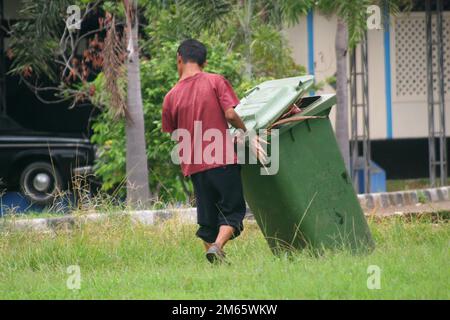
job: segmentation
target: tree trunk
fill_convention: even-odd
[[[138,31],[137,0],[131,0],[130,3],[133,20],[128,24],[131,28],[128,33],[129,46],[128,47],[129,53],[127,61],[127,78],[128,82],[127,89],[127,97],[128,115],[126,123],[126,163],[127,185],[127,201],[129,206],[136,207],[142,207],[149,203],[150,196],[146,149],[143,106],[141,92],[139,52],[138,43]]]
[[[348,32],[346,22],[338,18],[336,38],[335,43],[337,67],[337,75],[336,79],[337,85],[336,92],[337,100],[336,123],[336,137],[348,172],[350,168],[349,132],[348,105],[348,90],[347,63],[348,41]]]
[[[252,79],[253,72],[252,57],[252,51],[251,47],[252,39],[252,35],[251,24],[253,12],[253,0],[248,0],[242,3],[245,7],[244,12],[244,34],[245,56],[245,75],[247,79]]]

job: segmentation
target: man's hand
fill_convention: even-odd
[[[267,161],[267,154],[265,146],[269,143],[266,140],[255,134],[250,140],[250,149],[252,152],[254,154],[261,164],[265,165]]]
[[[233,127],[237,129],[236,139],[238,144],[244,144],[247,136],[249,136],[249,143],[250,149],[255,156],[260,162],[263,166],[267,161],[267,154],[265,150],[264,146],[269,143],[264,139],[255,134],[251,136],[248,133],[244,123],[240,117],[233,108],[228,108],[225,113],[225,117],[228,123],[230,123]]]
[[[255,156],[260,162],[263,166],[267,161],[267,153],[265,147],[268,143],[266,140],[259,136],[255,133],[251,134],[247,134],[250,132],[245,132],[241,130],[237,130],[235,137],[237,143],[243,145],[246,141],[248,137],[250,149]]]

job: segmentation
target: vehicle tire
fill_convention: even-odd
[[[49,163],[45,162],[36,162],[30,164],[23,169],[20,178],[20,187],[25,196],[33,203],[44,205],[52,204],[55,197],[61,189],[61,178],[57,169]]]

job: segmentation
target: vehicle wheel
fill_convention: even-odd
[[[51,204],[54,198],[61,189],[61,179],[58,170],[49,163],[45,162],[36,162],[27,166],[23,171],[20,178],[20,185],[21,189],[27,198],[35,203],[44,205]]]

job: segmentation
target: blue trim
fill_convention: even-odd
[[[314,12],[315,11],[311,10],[308,12],[307,19],[307,30],[308,52],[308,73],[311,75],[315,75],[314,56]],[[315,95],[315,91],[310,91],[310,95]]]
[[[391,73],[391,55],[390,32],[390,20],[389,9],[386,4],[384,15],[384,48],[385,70],[385,84],[386,98],[387,134],[387,139],[392,139],[393,137],[392,109],[392,91],[391,84],[392,86]]]

